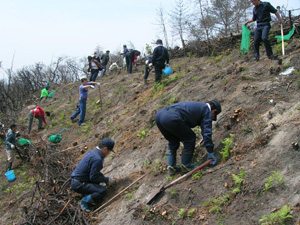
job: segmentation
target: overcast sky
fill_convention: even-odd
[[[121,51],[122,45],[131,41],[137,49],[142,50],[148,42],[149,44],[160,36],[158,28],[154,25],[156,16],[156,10],[161,3],[166,12],[169,12],[174,0],[110,0],[106,1],[94,0],[85,1],[81,0],[0,0],[0,61],[2,61],[2,69],[0,69],[0,80],[4,75],[3,68],[8,69],[11,65],[13,56],[15,53],[14,64],[14,69],[19,69],[27,65],[32,65],[37,62],[42,62],[48,65],[59,56],[70,56],[78,58],[92,54],[97,45],[103,46],[104,50],[110,49],[112,53],[117,50]],[[270,1],[273,6],[280,5],[288,5],[288,9],[293,9],[300,8],[300,0],[275,0]]]

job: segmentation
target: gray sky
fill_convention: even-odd
[[[93,53],[94,49],[98,45],[113,52],[117,50],[121,51],[122,45],[131,41],[137,49],[142,50],[148,42],[148,45],[159,36],[159,29],[154,25],[156,16],[156,10],[161,3],[167,13],[170,9],[174,0],[129,0],[125,1],[117,0],[102,1],[92,0],[87,1],[79,0],[52,0],[48,1],[40,0],[0,0],[0,27],[1,31],[0,40],[0,60],[4,69],[10,68],[14,53],[15,53],[14,64],[14,69],[19,69],[27,65],[32,65],[37,62],[42,62],[47,65],[60,56],[70,56],[79,58]],[[300,0],[272,0],[270,4],[277,5],[288,5],[289,9],[300,8]],[[3,78],[3,70],[0,68],[0,79]]]

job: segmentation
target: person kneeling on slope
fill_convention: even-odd
[[[105,183],[107,187],[109,183],[111,186],[113,178],[106,177],[100,172],[103,168],[104,158],[108,156],[113,150],[114,145],[114,141],[108,138],[104,138],[96,148],[87,152],[83,158],[79,163],[71,175],[71,188],[76,192],[86,195],[81,201],[81,207],[84,211],[89,212],[90,210],[87,204],[103,199],[107,192],[107,188],[98,183]]]

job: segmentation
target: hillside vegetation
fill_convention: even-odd
[[[15,162],[17,179],[14,183],[2,182],[1,189],[1,224],[23,223],[30,220],[43,221],[58,223],[72,224],[72,219],[81,216],[84,220],[77,219],[74,224],[181,224],[275,224],[282,220],[286,224],[296,224],[300,219],[299,165],[300,151],[292,143],[299,143],[300,105],[299,91],[300,87],[300,39],[291,39],[286,48],[288,55],[282,57],[282,62],[269,60],[264,56],[259,62],[254,61],[251,54],[244,56],[240,55],[238,47],[221,52],[217,56],[197,57],[190,54],[186,57],[171,60],[172,74],[159,84],[155,84],[153,70],[150,75],[151,79],[146,87],[143,83],[143,65],[138,66],[133,74],[109,74],[101,81],[102,107],[98,104],[99,92],[96,88],[89,91],[86,120],[86,125],[79,127],[77,123],[72,123],[69,118],[76,108],[79,82],[71,83],[55,87],[55,98],[44,101],[39,105],[52,113],[45,130],[37,131],[36,121],[33,127],[32,135],[26,136],[29,110],[34,107],[34,102],[28,102],[18,119],[22,135],[37,143],[31,149],[43,152],[38,156],[31,153],[31,162],[23,162],[19,159]],[[204,101],[218,99],[222,105],[222,112],[218,117],[218,121],[213,123],[213,138],[218,164],[214,167],[207,167],[186,180],[168,189],[151,205],[144,204],[155,188],[176,178],[167,176],[165,156],[167,143],[155,125],[154,118],[158,110],[173,103],[185,101]],[[115,152],[105,162],[103,173],[116,179],[117,184],[109,189],[109,193],[102,203],[96,204],[93,209],[97,208],[142,175],[150,171],[148,175],[101,211],[89,214],[81,212],[77,203],[81,197],[69,189],[67,178],[83,156],[84,152],[97,146],[100,140],[107,137],[116,141]],[[206,161],[206,149],[201,143],[200,128],[194,128],[197,135],[197,145],[194,159],[200,162]],[[71,129],[62,133],[63,140],[58,144],[49,144],[48,137],[64,128]],[[49,171],[55,167],[59,173],[44,173],[40,161],[47,161],[56,163],[47,166]],[[294,67],[295,71],[288,75],[279,75],[289,67]],[[61,199],[61,203],[56,203],[51,209],[51,198]],[[52,213],[47,217],[41,213],[47,209]],[[0,157],[5,161],[5,154],[3,150]],[[36,186],[40,182],[39,196]],[[261,56],[266,55],[262,48]],[[71,199],[63,211],[68,199]],[[64,190],[59,191],[64,183]],[[5,166],[2,162],[2,172]]]

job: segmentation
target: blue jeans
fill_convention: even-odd
[[[91,69],[91,72],[90,81],[94,81],[95,82],[99,72],[99,69]]]
[[[72,116],[69,118],[74,119],[79,115],[79,120],[78,124],[80,125],[84,122],[86,111],[86,99],[80,99],[79,102],[79,106]]]
[[[267,55],[269,57],[273,55],[272,48],[269,41],[268,37],[271,26],[269,24],[267,25],[258,25],[254,33],[254,57],[257,58],[258,58],[260,54],[259,53],[260,42],[263,41],[264,43]]]
[[[105,75],[106,69],[106,65],[102,65],[103,69],[101,72],[101,77],[104,77]]]

